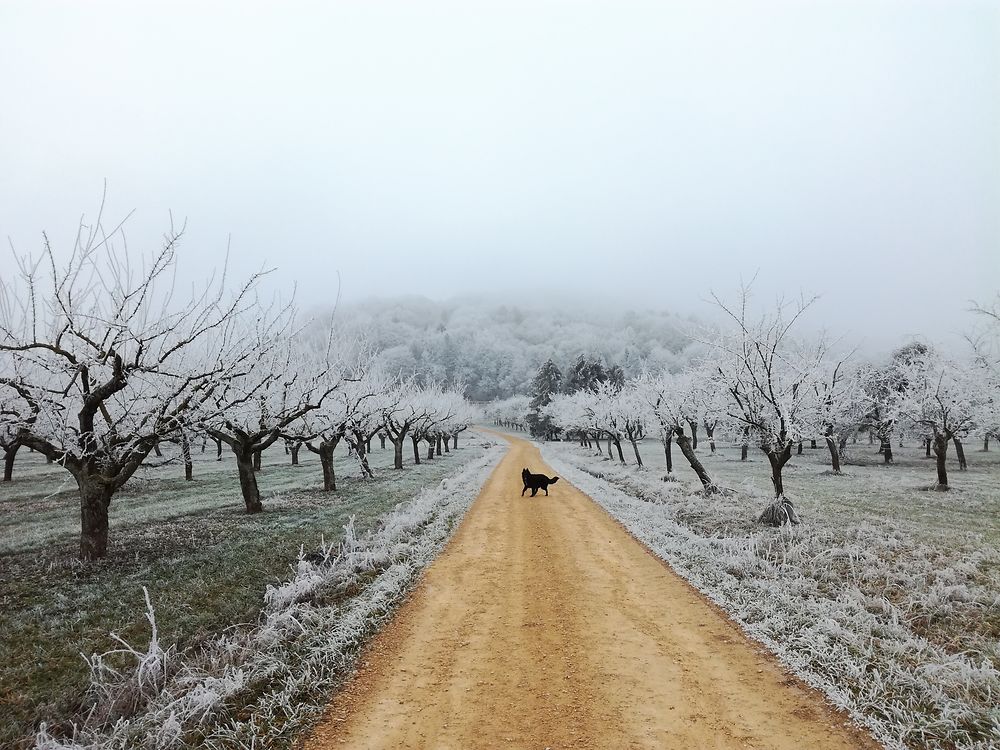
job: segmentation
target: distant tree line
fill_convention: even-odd
[[[530,392],[531,384],[540,366],[550,359],[569,374],[580,352],[590,353],[589,359],[617,364],[630,377],[648,369],[677,371],[687,365],[697,347],[683,331],[694,322],[662,311],[628,311],[618,314],[593,314],[579,308],[532,308],[503,304],[492,305],[478,301],[433,302],[416,296],[366,302],[337,309],[337,327],[349,338],[362,336],[378,355],[381,365],[389,372],[416,377],[419,385],[434,383],[460,387],[473,401],[488,402]]]

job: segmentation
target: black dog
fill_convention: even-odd
[[[522,496],[524,496],[524,492],[531,488],[531,497],[536,496],[538,490],[543,489],[548,497],[548,486],[557,482],[559,478],[555,477],[550,478],[543,474],[533,474],[526,467],[522,472],[522,478],[524,483],[524,487],[522,491]]]

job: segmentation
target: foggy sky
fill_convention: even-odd
[[[279,266],[271,285],[297,284],[302,304],[330,301],[340,271],[345,300],[408,293],[440,298],[481,293],[514,302],[554,295],[699,313],[710,288],[728,294],[759,268],[762,297],[780,290],[824,295],[812,318],[833,330],[880,343],[915,334],[941,339],[969,325],[968,300],[988,298],[1000,288],[1000,3],[959,1],[734,3],[526,2],[159,3],[89,2],[6,2],[0,6],[0,232],[21,253],[39,251],[44,228],[60,252],[68,250],[81,214],[94,215],[106,179],[111,223],[136,210],[126,227],[131,250],[151,249],[167,226],[167,210],[188,221],[180,268],[192,278],[221,262],[231,233],[234,272],[242,276],[266,264]]]

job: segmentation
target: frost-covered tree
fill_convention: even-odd
[[[571,393],[555,394],[548,405],[543,408],[544,413],[552,422],[555,427],[568,435],[578,437],[582,445],[590,446],[590,436],[599,441],[600,435],[594,419],[593,400],[593,394],[589,391],[578,391]],[[598,441],[598,450],[601,451],[600,446]]]
[[[668,480],[673,474],[672,446],[675,441],[707,493],[716,491],[716,484],[697,456],[690,439],[684,432],[685,425],[690,425],[691,405],[696,387],[694,372],[676,374],[662,372],[656,375],[644,375],[637,381],[637,390],[652,417],[652,422],[658,425],[659,434],[664,446]]]
[[[900,376],[905,380],[906,385],[900,400],[898,412],[903,420],[931,432],[937,468],[937,490],[949,490],[946,461],[949,441],[961,445],[960,440],[971,432],[977,425],[977,419],[991,412],[996,399],[992,375],[974,363],[960,363],[946,357],[934,350],[926,348],[922,355],[911,357],[898,364]]]
[[[318,347],[298,336],[294,308],[284,304],[274,316],[263,311],[250,316],[242,333],[246,339],[255,342],[255,356],[245,361],[243,371],[220,384],[212,393],[196,423],[198,429],[229,446],[236,459],[241,491],[247,514],[263,511],[256,474],[261,454],[277,441],[288,436],[291,426],[322,406],[326,398],[341,385],[341,377],[335,366],[332,333]]]
[[[469,408],[465,398],[457,390],[445,390],[437,386],[429,386],[422,389],[419,394],[421,417],[414,425],[411,431],[415,463],[420,464],[419,444],[422,440],[428,444],[426,459],[433,460],[435,453],[439,456],[445,437],[451,435],[457,424],[471,422],[473,412]]]
[[[426,416],[420,390],[414,379],[411,378],[396,385],[394,397],[382,403],[382,421],[385,431],[394,447],[394,469],[400,470],[404,469],[403,458],[403,450],[406,439],[410,433]]]
[[[733,325],[715,345],[714,362],[731,397],[728,414],[735,424],[745,429],[767,457],[770,463],[775,500],[763,513],[760,520],[771,525],[799,522],[792,503],[785,495],[782,471],[792,454],[792,447],[808,434],[808,417],[824,352],[819,348],[810,352],[797,345],[790,336],[791,329],[812,302],[803,299],[791,304],[779,300],[773,311],[752,319],[749,309],[750,287],[744,285],[737,306],[728,305],[715,296],[716,303],[726,313]]]
[[[617,399],[615,403],[625,437],[632,446],[637,465],[642,468],[643,464],[637,442],[645,438],[648,427],[648,411],[645,403],[635,383],[629,382],[623,384],[619,391]],[[614,380],[609,379],[609,383],[613,384]]]
[[[831,470],[838,475],[841,471],[841,455],[849,436],[857,430],[866,415],[866,401],[858,372],[849,370],[846,358],[835,362],[822,364],[820,372],[813,385],[816,397],[813,402],[813,413],[810,419],[814,433],[823,437],[831,457]]]
[[[336,449],[346,437],[353,424],[366,421],[369,415],[383,406],[378,400],[385,385],[382,376],[368,377],[372,364],[369,358],[362,357],[344,369],[339,387],[332,391],[317,409],[305,413],[299,420],[307,449],[319,457],[323,476],[323,492],[333,492],[337,490],[334,457]]]
[[[451,437],[453,448],[458,449],[458,436],[483,417],[482,409],[468,401],[462,392],[456,389],[452,391],[452,397],[456,403],[453,415],[447,427],[446,440],[449,433]]]
[[[542,410],[561,389],[562,374],[551,358],[542,365],[532,382],[530,409],[528,417],[528,423],[531,434],[535,437],[553,438],[556,432],[551,422],[544,414]]]
[[[711,453],[716,453],[715,430],[727,415],[728,392],[717,369],[709,360],[690,369],[683,398],[681,402],[682,411],[691,431],[692,448],[697,449],[699,424],[704,427]]]
[[[574,363],[569,369],[564,379],[563,390],[568,393],[572,393],[583,390],[589,391],[608,379],[608,375],[599,357],[589,358],[585,354],[580,354]]]
[[[216,275],[184,296],[175,288],[173,277],[180,232],[171,228],[159,250],[143,257],[127,251],[118,230],[105,234],[99,219],[93,227],[82,225],[67,263],[61,264],[45,239],[45,251],[37,258],[16,258],[0,279],[0,403],[0,421],[18,444],[32,448],[71,472],[79,489],[81,516],[80,557],[86,561],[105,557],[108,550],[109,510],[113,496],[127,482],[158,442],[173,434],[192,408],[202,407],[255,356],[255,342],[242,339],[235,323],[256,301],[251,293],[259,278],[255,276],[233,294],[227,290],[225,273]]]
[[[516,395],[509,398],[492,402],[487,408],[487,415],[495,425],[507,429],[524,430],[526,425],[530,407],[530,397],[523,395]]]
[[[3,453],[4,463],[2,481],[7,482],[12,481],[14,465],[17,453],[21,446],[20,434],[21,426],[26,422],[26,417],[17,407],[25,408],[25,404],[12,397],[15,392],[0,388],[0,449]],[[5,393],[9,398],[4,400]]]
[[[920,342],[911,342],[895,350],[889,363],[884,366],[867,365],[862,367],[859,373],[860,385],[868,406],[864,420],[864,426],[879,439],[879,451],[883,456],[885,465],[893,464],[892,439],[897,428],[900,406],[908,387],[906,373],[913,362],[920,360],[928,353],[930,347]]]
[[[392,382],[380,368],[372,367],[358,380],[355,389],[364,395],[356,400],[345,422],[344,438],[347,442],[361,469],[363,476],[367,478],[375,478],[367,458],[367,447],[372,437],[384,428],[384,418],[386,411],[392,409],[394,400],[398,397],[399,393]]]
[[[625,415],[619,405],[621,393],[617,386],[609,380],[597,383],[591,390],[581,392],[585,395],[588,411],[596,432],[608,439],[608,456],[611,457],[611,445],[615,446],[620,463],[626,463],[621,443],[625,435]]]

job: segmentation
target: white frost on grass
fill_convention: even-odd
[[[236,628],[214,637],[193,654],[160,648],[151,604],[147,615],[154,630],[151,646],[145,652],[126,645],[112,653],[134,656],[130,670],[105,669],[101,655],[92,658],[91,712],[70,739],[56,738],[42,726],[34,742],[37,750],[124,750],[134,748],[166,750],[196,746],[211,748],[266,748],[289,745],[319,714],[334,687],[345,677],[363,641],[384,624],[423,570],[440,551],[506,449],[491,442],[484,455],[385,515],[371,532],[357,537],[352,520],[345,527],[345,537],[338,545],[322,545],[318,553],[300,554],[294,577],[280,586],[268,586],[260,619],[253,628]],[[149,665],[155,655],[159,671],[153,676]]]
[[[978,569],[1000,564],[1000,552],[990,547],[949,557],[893,527],[893,523],[850,522],[835,516],[809,516],[802,526],[768,529],[752,523],[767,498],[746,488],[724,495],[693,494],[678,482],[662,482],[654,473],[594,458],[567,444],[544,444],[542,453],[553,468],[591,497],[672,568],[727,611],[748,634],[779,656],[794,672],[867,727],[886,747],[985,750],[1000,746],[1000,649],[994,640],[970,637],[960,647],[945,649],[913,631],[922,619],[996,609],[996,592],[977,584]]]

